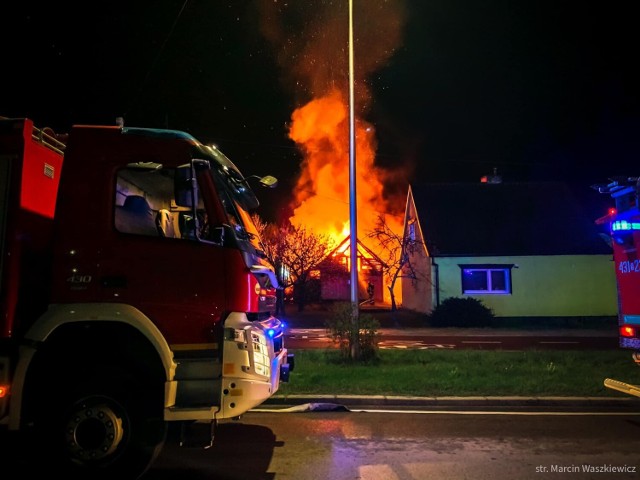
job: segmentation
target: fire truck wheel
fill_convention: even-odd
[[[67,383],[68,388],[58,390],[63,393],[35,418],[42,436],[46,442],[51,462],[68,478],[117,479],[137,479],[148,469],[159,453],[166,437],[167,427],[162,418],[162,404],[158,396],[149,396],[149,391],[127,377],[126,373],[120,372],[99,373],[93,371],[90,379],[76,378]],[[157,407],[152,406],[155,400]]]

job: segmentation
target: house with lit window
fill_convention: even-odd
[[[409,186],[404,222],[405,234],[415,242],[409,254],[412,271],[407,272],[402,284],[403,308],[428,313],[448,297],[474,297],[493,310],[496,317],[520,318],[613,317],[617,316],[617,302],[612,249],[566,185],[560,182],[508,183],[495,176],[489,180],[476,183],[416,184]]]

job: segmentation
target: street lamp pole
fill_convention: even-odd
[[[348,41],[349,63],[349,157],[350,217],[350,284],[352,320],[351,357],[355,359],[359,357],[359,314],[357,254],[358,239],[357,238],[357,208],[356,185],[356,154],[355,131],[354,70],[353,13],[353,0],[349,0],[349,37]]]

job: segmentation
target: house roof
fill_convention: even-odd
[[[368,265],[374,270],[378,271],[387,266],[370,248],[367,248],[358,237],[357,242],[357,254],[361,259],[362,262]],[[350,257],[350,234],[341,241],[339,245],[332,250],[319,265],[320,270],[326,267],[333,266],[336,257]]]
[[[560,182],[538,182],[530,183],[459,183],[410,185],[425,242],[432,256],[556,255],[565,254],[609,254],[612,250],[600,235],[594,222],[586,214],[567,186]]]

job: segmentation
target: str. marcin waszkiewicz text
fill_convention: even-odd
[[[595,465],[587,464],[583,464],[575,465],[577,464],[566,465],[552,464],[547,466],[541,465],[536,466],[536,473],[578,473],[576,472],[584,473],[636,473],[636,466],[632,465],[625,465],[599,464]]]

